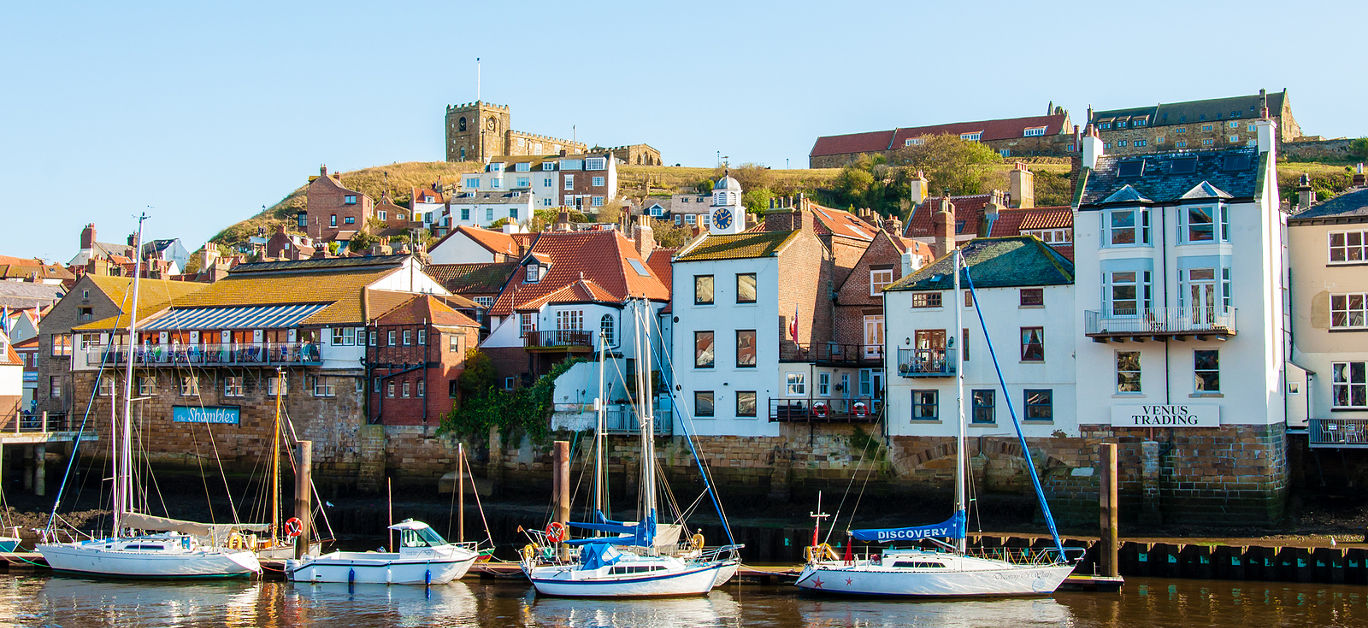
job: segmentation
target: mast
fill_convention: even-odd
[[[282,401],[282,392],[285,384],[283,371],[282,367],[277,367],[277,386],[271,460],[271,469],[272,485],[270,530],[271,538],[275,540],[279,527],[279,518],[280,508],[279,504],[280,484],[280,448],[281,426],[280,422]]]
[[[955,333],[956,340],[955,355],[957,423],[956,469],[955,480],[954,510],[957,517],[960,512],[964,512],[967,520],[967,484],[965,476],[967,459],[965,450],[966,434],[963,394],[964,375],[962,366],[963,348],[962,296],[960,282],[961,251],[957,247],[953,252],[954,269]],[[956,541],[957,550],[962,554],[967,550],[967,535],[961,535]]]
[[[147,217],[143,212],[138,218],[138,227],[134,245],[135,262],[128,331],[129,347],[126,363],[125,391],[122,423],[119,429],[119,451],[114,460],[113,511],[113,536],[118,537],[121,531],[121,515],[131,509],[132,495],[132,481],[131,410],[134,370],[134,352],[137,345],[137,311],[141,269],[141,239],[143,224]]]
[[[652,379],[650,333],[645,325],[646,317],[643,311],[647,302],[642,298],[638,303],[637,318],[643,332],[643,359],[638,362],[642,365],[643,392],[641,397],[644,408],[644,418],[642,428],[647,447],[644,451],[643,459],[647,470],[647,514],[654,519],[656,514],[655,464],[653,431],[654,427]]]
[[[600,331],[599,340],[599,381],[598,394],[596,398],[596,423],[594,449],[594,484],[593,482],[595,518],[599,512],[604,512],[606,516],[603,494],[603,479],[602,458],[604,454],[603,445],[605,422],[606,402],[604,389],[606,341]]]

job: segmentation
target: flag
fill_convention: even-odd
[[[7,306],[3,306],[2,314],[0,312],[0,330],[3,330],[5,334],[8,334],[10,330],[10,312]]]
[[[798,314],[798,309],[795,305],[795,312],[790,323],[790,333],[793,341],[796,345],[799,339]]]

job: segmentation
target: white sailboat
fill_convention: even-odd
[[[533,533],[546,544],[539,549],[535,544],[523,548],[521,567],[539,594],[562,597],[617,598],[703,595],[732,578],[739,567],[738,544],[704,549],[701,533],[679,544],[680,525],[658,525],[652,403],[649,332],[646,328],[649,308],[640,300],[636,312],[636,346],[640,355],[635,374],[643,465],[642,494],[636,522],[612,521],[604,513],[605,496],[603,471],[605,408],[603,367],[606,349],[601,337],[599,344],[600,386],[595,440],[594,521],[569,525],[607,535],[569,540]]]
[[[463,577],[478,557],[478,553],[471,547],[447,542],[426,523],[410,519],[388,527],[400,533],[399,552],[365,552],[335,551],[315,557],[285,560],[285,571],[289,579],[302,582],[442,585]]]
[[[829,545],[817,543],[822,513],[814,513],[813,545],[805,549],[807,561],[795,585],[814,592],[843,595],[926,597],[1024,596],[1052,594],[1073,570],[1075,561],[1068,558],[1058,535],[1014,413],[1013,419],[1044,514],[1056,546],[1047,551],[1020,551],[972,552],[966,547],[967,495],[962,353],[956,351],[956,390],[958,422],[954,511],[950,519],[938,524],[897,528],[849,530],[850,541],[885,543],[903,541],[930,541],[935,547],[891,548],[861,557],[852,555],[848,545],[846,557],[838,557]],[[957,248],[954,253],[954,295],[960,294],[961,253]],[[960,299],[956,298],[956,330],[963,330]],[[976,309],[980,300],[975,296],[973,302]],[[974,290],[971,276],[968,289]],[[963,347],[963,337],[955,345]]]
[[[51,525],[44,533],[44,540],[35,547],[54,570],[90,576],[120,577],[203,578],[244,576],[261,573],[261,567],[253,552],[201,544],[197,534],[206,533],[212,538],[236,526],[192,523],[134,513],[131,410],[134,352],[128,351],[122,421],[111,436],[113,440],[113,523],[110,537],[67,542],[51,541]],[[135,261],[128,332],[130,347],[135,342],[137,329],[137,305],[141,259],[139,254]],[[137,241],[141,242],[143,215],[139,219]],[[152,534],[135,534],[147,530],[163,530]]]

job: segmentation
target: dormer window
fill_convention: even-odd
[[[525,283],[535,283],[539,282],[540,276],[540,266],[536,263],[531,263],[526,266],[526,270]]]
[[[1024,129],[1023,134],[1024,137],[1030,137],[1041,136],[1045,135],[1046,127],[1032,127]]]
[[[542,171],[552,171],[556,170],[555,163],[550,161],[542,163]]]
[[[520,162],[515,165],[515,172],[528,172],[530,169],[530,164],[527,162]]]
[[[971,133],[964,133],[960,134],[960,139],[968,141],[979,142],[981,137],[981,132],[973,132]]]

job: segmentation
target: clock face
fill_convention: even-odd
[[[725,229],[730,227],[732,223],[732,215],[729,209],[722,208],[716,211],[713,215],[713,222],[719,229]]]

